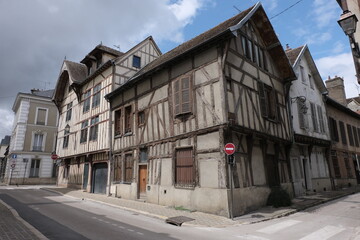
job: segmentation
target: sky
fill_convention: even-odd
[[[123,53],[139,42],[151,35],[163,53],[215,26],[257,3],[255,0],[110,0],[102,1],[84,0],[0,0],[0,140],[6,135],[11,135],[14,115],[12,107],[18,92],[29,92],[33,88],[46,90],[54,88],[64,59],[79,62],[99,43],[113,48],[119,47]],[[348,39],[340,28],[337,22],[342,12],[335,0],[263,0],[262,4],[283,46],[288,44],[292,49],[307,44],[323,79],[336,75],[344,78],[347,97],[353,97],[359,95],[359,89],[356,83],[355,72]]]

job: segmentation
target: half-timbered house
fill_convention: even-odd
[[[286,53],[297,75],[297,80],[292,82],[289,95],[289,104],[290,108],[292,125],[294,133],[294,143],[291,150],[290,157],[293,183],[295,196],[303,195],[311,191],[317,192],[331,189],[331,185],[328,161],[329,161],[330,147],[331,144],[326,111],[324,94],[326,94],[327,90],[318,71],[307,45],[305,45],[294,49],[287,48]]]
[[[146,199],[147,202],[170,206],[177,206],[227,216],[233,211],[234,215],[239,215],[259,207],[265,204],[271,187],[280,185],[291,193],[292,189],[286,146],[291,143],[291,133],[285,98],[286,88],[295,75],[282,47],[261,4],[260,3],[168,52],[146,66],[127,82],[106,96],[110,103],[114,118],[113,155],[114,164],[112,192],[115,196],[130,199]],[[223,147],[228,141],[236,144],[235,159],[236,163],[229,173]],[[233,182],[234,190],[232,198],[230,191],[229,174]],[[230,206],[230,198],[234,199],[233,210]]]
[[[60,113],[57,147],[57,153],[60,157],[61,163],[59,167],[58,182],[59,185],[86,189],[87,191],[97,193],[105,193],[108,180],[108,165],[110,148],[109,141],[109,104],[105,101],[104,96],[115,89],[122,84],[144,66],[158,57],[161,53],[151,36],[124,53],[102,45],[97,46],[79,63],[64,60],[57,83],[53,99]]]

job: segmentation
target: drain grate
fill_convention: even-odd
[[[165,220],[166,223],[172,224],[178,226],[180,226],[185,222],[196,220],[188,217],[182,216],[177,216],[175,217],[171,217]]]

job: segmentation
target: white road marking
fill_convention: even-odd
[[[267,234],[273,234],[283,229],[287,228],[296,224],[300,223],[302,221],[292,220],[287,220],[273,225],[271,225],[267,227],[257,230],[257,232],[259,232]]]
[[[128,231],[133,232],[135,231],[132,229],[127,229]]]
[[[118,225],[113,223],[113,224],[111,225],[116,226]]]
[[[120,228],[124,229],[124,227],[122,226],[117,226]]]
[[[267,238],[261,237],[253,235],[242,235],[238,236],[235,237],[246,240],[270,240]]]
[[[144,234],[140,232],[135,232],[140,235],[144,235]]]
[[[345,230],[345,228],[333,226],[326,226],[322,228],[300,239],[301,240],[319,240],[317,239],[325,240]]]

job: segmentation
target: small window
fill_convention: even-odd
[[[99,84],[95,86],[93,90],[93,95],[92,108],[94,108],[100,105],[100,96],[101,84]]]
[[[174,115],[177,116],[183,114],[191,113],[192,109],[191,87],[191,81],[190,76],[186,76],[178,79],[174,81],[173,85],[174,99]]]
[[[305,72],[304,67],[302,66],[300,66],[300,69],[301,79],[303,83],[306,83]]]
[[[147,148],[141,148],[140,151],[139,157],[139,161],[140,163],[144,163],[148,162],[148,155]]]
[[[134,55],[133,58],[133,67],[138,68],[142,67],[141,66],[141,58],[137,56]]]
[[[91,123],[89,137],[89,141],[93,141],[97,140],[98,136],[98,128],[99,116],[97,116],[91,119]]]
[[[37,110],[37,115],[36,124],[39,125],[45,125],[46,123],[47,113],[47,109],[43,109],[39,108]]]
[[[66,120],[67,121],[71,120],[72,114],[72,102],[68,104],[67,105]]]
[[[339,142],[339,136],[338,132],[337,123],[335,119],[330,117],[329,118],[329,127],[331,139],[332,141]]]
[[[96,65],[98,69],[101,65],[102,63],[102,57],[100,57],[96,59]]]
[[[232,92],[233,90],[232,83],[231,79],[228,78],[227,77],[226,82],[227,91]]]
[[[70,129],[69,125],[68,124],[65,128],[64,133],[63,144],[63,148],[67,148],[68,146],[69,141]]]
[[[356,148],[357,147],[359,147],[359,140],[356,127],[352,126],[353,130],[353,134]]]
[[[297,102],[298,114],[299,120],[299,124],[300,128],[305,129],[308,127],[307,122],[308,124],[307,115],[306,116],[307,111],[306,102],[303,100],[298,99]]]
[[[315,105],[314,103],[310,103],[311,113],[312,121],[313,125],[313,129],[315,132],[319,132],[318,123],[316,110]]]
[[[34,178],[38,178],[39,176],[40,163],[40,159],[32,159],[31,162],[29,177]]]
[[[325,133],[325,126],[324,119],[321,106],[319,105],[317,105],[318,116],[319,120],[319,129],[321,133]]]
[[[132,113],[131,106],[127,106],[125,109],[125,133],[131,133],[132,131]]]
[[[311,75],[309,74],[308,73],[308,78],[311,89],[314,89],[314,83]]]
[[[86,91],[83,95],[83,113],[84,113],[90,110],[90,100],[91,90]]]
[[[340,121],[339,122],[340,132],[341,134],[342,142],[345,146],[347,143],[346,133],[345,130],[345,126],[344,122]]]
[[[349,142],[350,146],[354,146],[354,140],[352,131],[352,127],[348,124],[347,125],[347,130]]]
[[[114,132],[115,136],[121,135],[122,131],[121,130],[122,125],[121,127],[121,110],[117,110],[116,112],[115,110],[115,120],[114,125],[115,125],[114,129],[115,127]]]
[[[81,143],[87,142],[88,128],[88,120],[87,120],[83,122],[82,121],[81,126],[80,142]]]
[[[138,114],[138,125],[141,126],[145,124],[145,111],[140,111]]]
[[[263,117],[273,121],[278,121],[278,116],[279,112],[278,108],[279,108],[278,104],[277,95],[276,91],[271,87],[267,85],[262,82],[258,82],[258,86],[260,101],[260,107],[262,114]]]

